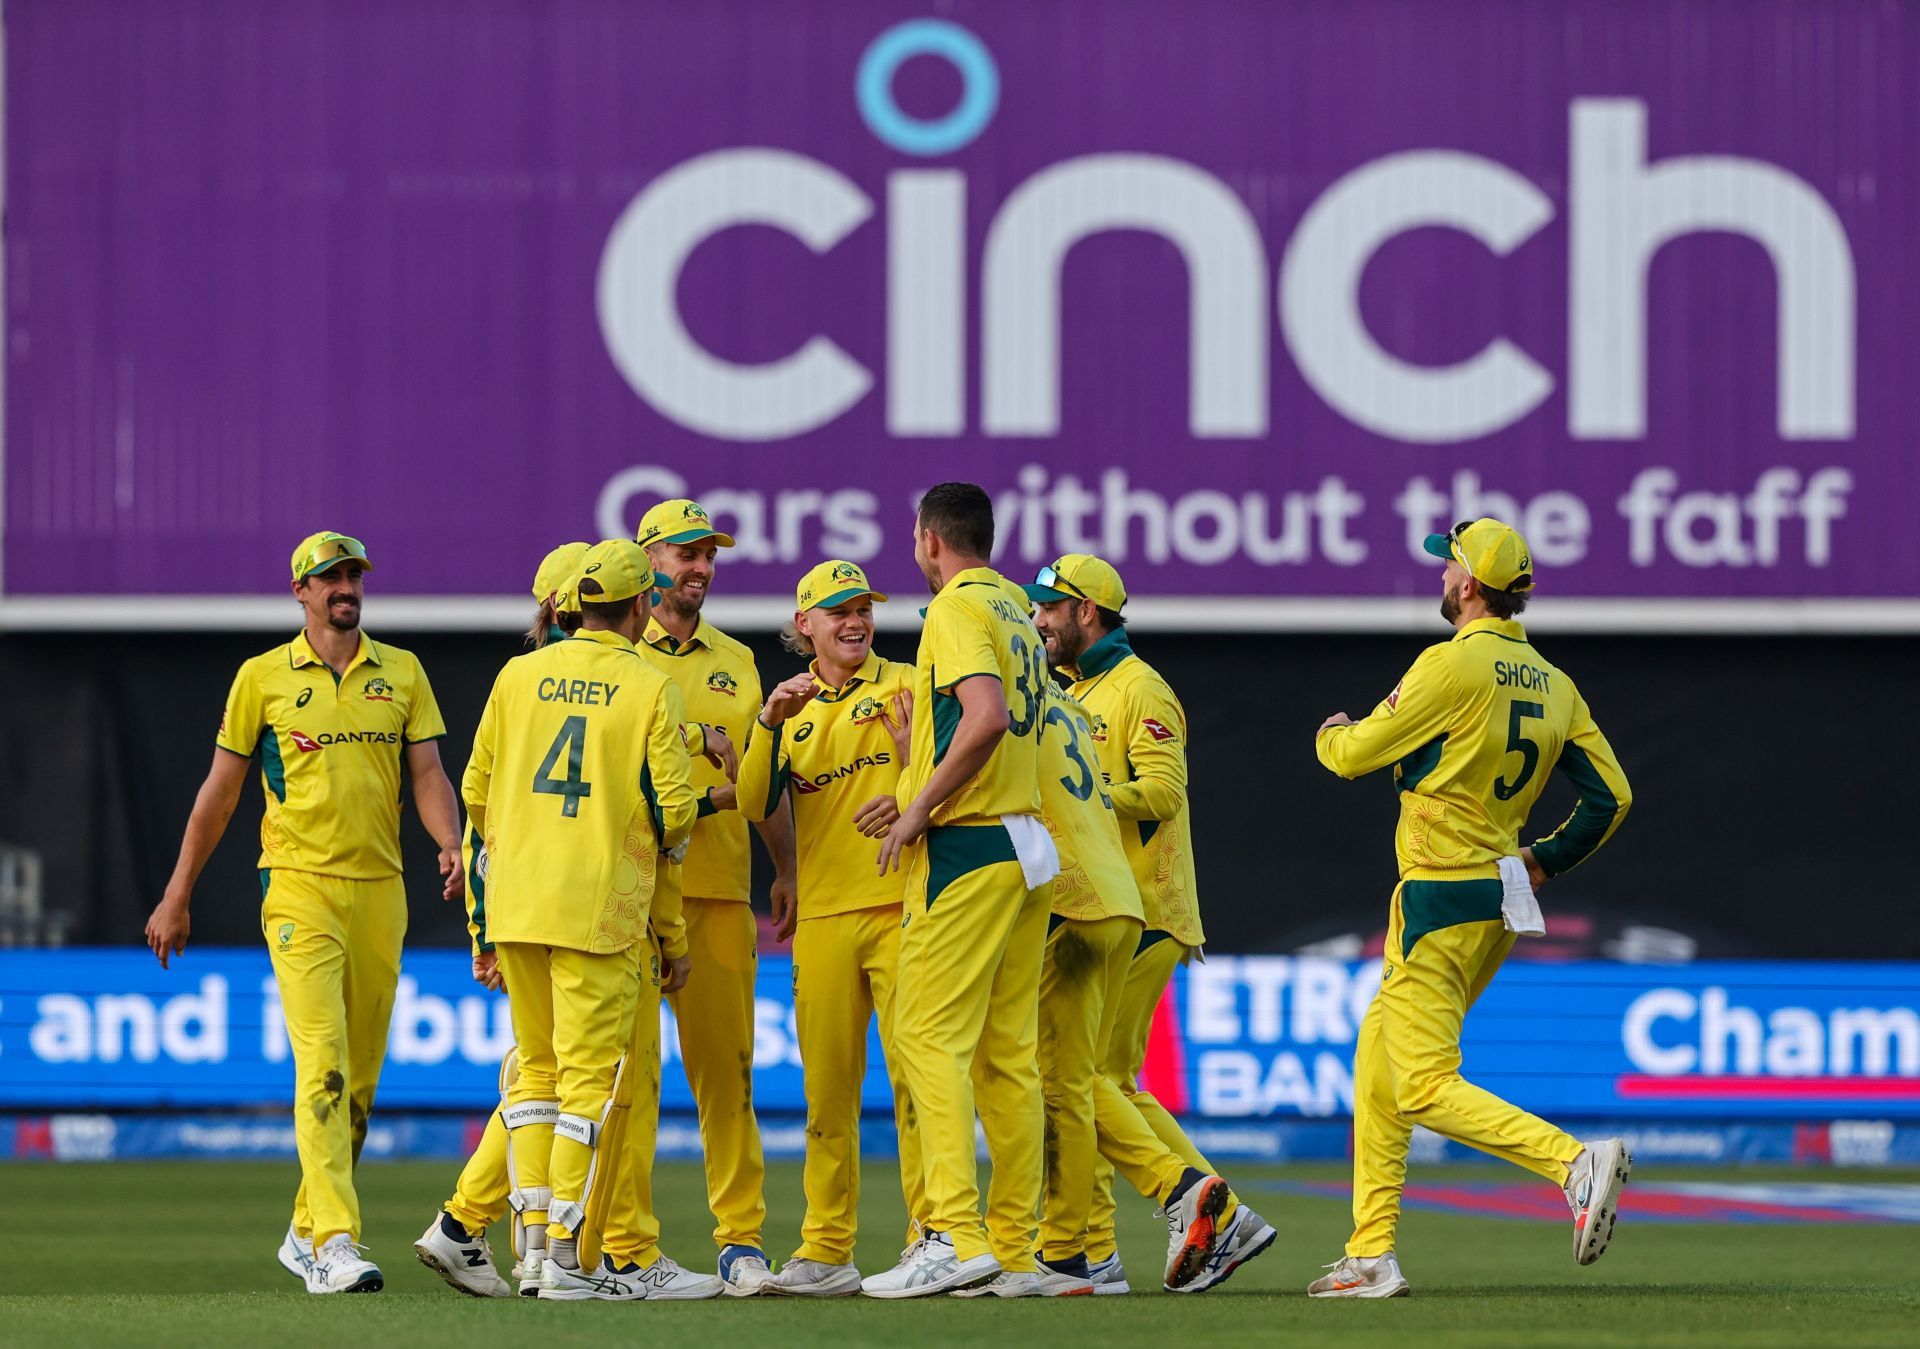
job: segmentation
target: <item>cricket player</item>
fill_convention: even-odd
[[[1097,1160],[1104,1154],[1142,1194],[1155,1198],[1171,1235],[1163,1283],[1171,1291],[1187,1291],[1213,1262],[1219,1239],[1237,1218],[1238,1202],[1221,1177],[1204,1173],[1167,1147],[1131,1099],[1098,1067],[1111,1039],[1130,965],[1144,931],[1143,912],[1110,798],[1099,779],[1087,712],[1050,680],[1041,727],[1041,793],[1045,819],[1060,854],[1061,872],[1054,885],[1040,1001],[1039,1057],[1049,1136],[1038,1292],[1051,1297],[1095,1292],[1085,1248]],[[1002,1273],[987,1289],[1018,1277]]]
[[[210,772],[196,797],[172,877],[146,928],[146,942],[165,966],[188,945],[192,888],[231,817],[253,755],[259,752],[266,800],[260,860],[262,932],[268,942],[295,1066],[295,1133],[303,1180],[278,1259],[315,1294],[380,1291],[384,1275],[360,1250],[361,1214],[353,1179],[383,1062],[407,916],[398,831],[403,763],[423,824],[436,842],[447,900],[463,890],[457,807],[437,749],[445,728],[426,674],[412,653],[374,641],[359,628],[368,555],[359,540],[330,531],[309,535],[291,555],[292,593],[305,612],[305,628],[291,640],[243,663],[227,697]]]
[[[749,1079],[743,1091],[742,1064],[750,1065],[754,1044],[754,989],[757,964],[757,927],[750,905],[750,852],[747,822],[735,807],[735,784],[716,768],[696,764],[693,785],[699,799],[699,816],[682,870],[685,924],[694,969],[685,988],[668,996],[676,1017],[682,1059],[698,1111],[720,1275],[730,1296],[750,1296],[760,1291],[772,1272],[762,1245],[765,1169]],[[635,538],[672,586],[661,596],[638,649],[678,686],[692,721],[721,728],[734,745],[745,745],[749,724],[761,705],[761,688],[751,650],[705,621],[701,611],[714,575],[717,551],[734,545],[695,501],[673,498],[646,511]],[[784,921],[795,898],[793,825],[783,806],[756,826],[777,871],[770,889],[776,923]]]
[[[742,763],[738,788],[742,811],[754,820],[790,802],[796,833],[798,897],[776,935],[793,938],[794,1000],[807,1106],[805,1185],[807,1204],[799,1247],[766,1287],[769,1293],[812,1297],[853,1295],[862,1287],[854,1258],[860,1188],[860,1117],[869,1024],[876,1014],[893,1090],[903,1192],[910,1218],[923,1208],[921,1159],[894,1035],[904,880],[897,874],[876,874],[872,844],[898,817],[897,799],[913,667],[873,654],[874,604],[887,601],[855,563],[832,559],[809,570],[796,587],[796,611],[786,640],[793,649],[813,658],[808,670],[777,685],[761,709]]]
[[[1023,592],[988,565],[995,532],[990,498],[977,484],[949,483],[932,488],[918,502],[914,556],[932,592],[914,673],[910,762],[899,786],[900,816],[888,829],[877,860],[883,873],[905,865],[907,875],[894,1036],[920,1130],[925,1192],[922,1234],[893,1269],[863,1280],[864,1294],[884,1298],[919,1297],[982,1284],[1007,1271],[1032,1277],[1043,1176],[1044,1106],[1036,1060],[1040,977],[1057,852],[1040,816],[1038,739],[1048,678],[1043,647]],[[981,1220],[974,1137],[975,1101],[992,1162],[987,1222]]]
[[[519,1067],[503,1114],[511,1139],[519,1211],[528,1230],[547,1228],[539,1297],[561,1300],[642,1296],[607,1260],[583,1270],[576,1238],[592,1195],[599,1143],[618,1085],[628,1042],[660,854],[686,840],[695,812],[679,691],[639,656],[633,645],[648,619],[647,597],[659,580],[637,544],[611,539],[588,550],[574,587],[583,620],[575,635],[510,661],[497,677],[480,722],[461,792],[486,848],[490,930],[513,1017]]]
[[[1395,839],[1400,880],[1391,900],[1382,985],[1361,1026],[1355,1060],[1353,1232],[1342,1258],[1308,1288],[1313,1296],[1383,1298],[1409,1292],[1394,1251],[1410,1135],[1415,1124],[1519,1165],[1561,1186],[1573,1215],[1573,1255],[1583,1266],[1601,1257],[1609,1242],[1631,1159],[1619,1138],[1585,1143],[1463,1079],[1459,1041],[1463,1018],[1497,971],[1517,936],[1545,932],[1534,890],[1589,857],[1615,830],[1631,805],[1627,778],[1571,679],[1536,652],[1518,618],[1535,586],[1530,552],[1520,533],[1496,519],[1479,519],[1426,539],[1426,551],[1446,561],[1441,611],[1456,635],[1424,651],[1390,694],[1357,724],[1340,712],[1322,723],[1314,744],[1321,764],[1348,780],[1392,765],[1401,808]],[[1556,766],[1580,793],[1571,816],[1551,835],[1523,849],[1517,835]]]
[[[1177,967],[1198,956],[1204,937],[1197,900],[1188,796],[1187,714],[1165,679],[1131,649],[1123,614],[1128,592],[1112,565],[1091,554],[1068,554],[1043,569],[1025,590],[1035,604],[1034,622],[1046,641],[1048,662],[1070,680],[1068,692],[1091,717],[1090,737],[1142,906],[1145,929],[1129,962],[1102,1059],[1102,1074],[1124,1094],[1167,1149],[1203,1175],[1215,1170],[1164,1107],[1138,1084],[1154,1016]],[[1124,1294],[1130,1289],[1114,1237],[1113,1167],[1103,1152],[1095,1167],[1096,1180],[1087,1231],[1087,1253],[1096,1294]],[[1275,1230],[1241,1203],[1232,1210],[1206,1264],[1177,1290],[1201,1293],[1273,1244]]]

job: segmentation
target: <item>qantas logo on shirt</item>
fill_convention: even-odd
[[[891,753],[883,751],[872,756],[862,755],[848,763],[814,775],[810,781],[800,777],[793,778],[795,789],[803,794],[818,791],[838,780],[852,776],[865,768],[888,765],[893,761]]]
[[[1390,712],[1397,710],[1397,704],[1402,692],[1403,681],[1397,684],[1385,700],[1385,705]]]
[[[309,736],[298,730],[289,730],[289,737],[302,752],[317,752],[329,746],[345,744],[398,744],[401,738],[397,732],[359,731],[332,733],[323,733],[317,738]]]
[[[1157,743],[1175,739],[1175,733],[1155,718],[1143,718],[1142,726]]]

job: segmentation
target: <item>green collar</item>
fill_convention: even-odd
[[[1076,667],[1080,678],[1091,678],[1105,674],[1133,653],[1124,628],[1115,628],[1083,651]]]

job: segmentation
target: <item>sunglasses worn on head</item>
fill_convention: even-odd
[[[1036,585],[1064,591],[1071,595],[1081,599],[1090,599],[1083,590],[1060,575],[1050,564],[1042,568],[1036,576]]]

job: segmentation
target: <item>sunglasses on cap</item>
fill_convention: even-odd
[[[1051,564],[1041,568],[1037,574],[1035,584],[1041,587],[1060,590],[1080,599],[1091,599],[1084,590],[1062,576]]]
[[[367,570],[371,570],[364,544],[355,538],[342,535],[333,535],[316,542],[301,559],[299,579],[303,580],[345,561],[357,561]]]

